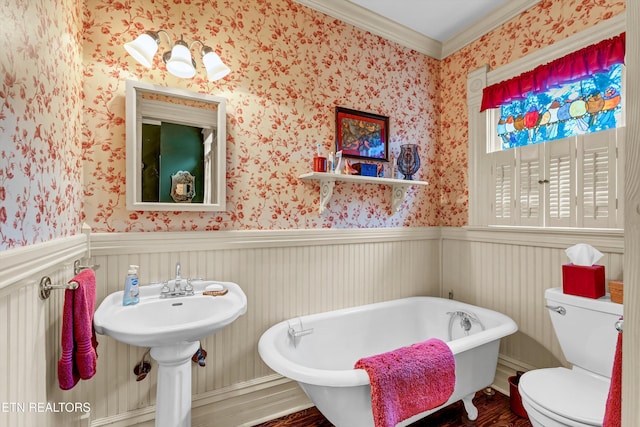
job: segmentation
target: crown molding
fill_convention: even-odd
[[[436,59],[441,60],[490,31],[494,29],[538,3],[541,0],[512,0],[498,10],[450,38],[443,43],[422,34],[407,27],[401,25],[348,0],[295,0],[296,2],[361,29],[367,31]]]
[[[443,42],[441,59],[443,59],[477,39],[531,8],[542,0],[511,0],[497,10],[471,25]]]
[[[442,53],[442,44],[438,41],[423,35],[415,31],[390,20],[376,13],[370,11],[348,0],[295,0],[296,2],[349,24],[414,50],[418,52],[437,59],[441,59]]]

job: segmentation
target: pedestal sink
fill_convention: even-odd
[[[194,291],[194,295],[169,298],[161,298],[162,284],[154,284],[140,287],[140,302],[135,306],[122,306],[123,291],[112,293],[105,298],[94,314],[94,326],[97,333],[110,336],[117,340],[127,344],[144,347],[151,347],[151,355],[159,364],[156,407],[156,427],[191,427],[191,358],[198,349],[200,339],[212,334],[231,323],[246,312],[247,303],[246,296],[236,283],[197,280],[191,281]],[[229,291],[223,296],[202,295],[207,286],[220,284]]]

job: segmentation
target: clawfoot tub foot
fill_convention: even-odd
[[[478,410],[472,401],[475,395],[475,393],[471,393],[463,398],[462,400],[465,410],[466,410],[468,419],[472,421],[476,420],[478,415]]]

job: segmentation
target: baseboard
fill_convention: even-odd
[[[300,388],[297,383],[279,375],[271,375],[250,386],[230,392],[223,393],[215,392],[211,395],[194,398],[192,413],[192,427],[248,427],[314,406]]]
[[[222,427],[249,427],[293,413],[313,406],[313,404],[295,382],[277,375],[273,375],[249,393],[231,397],[227,391],[224,395],[220,394],[216,397],[194,399],[192,427]],[[499,355],[495,378],[492,387],[501,393],[509,396],[509,390],[508,377],[515,375],[517,371],[525,371],[536,369],[536,367],[503,355]]]
[[[259,390],[255,389],[250,393],[229,397],[228,392],[224,397],[220,395],[218,399],[194,399],[192,427],[236,427],[249,427],[293,413],[313,406],[313,404],[295,382],[277,375],[273,375],[270,380],[261,384]],[[492,387],[501,393],[509,396],[509,390],[508,377],[515,375],[517,371],[525,371],[536,369],[536,367],[503,355],[499,355],[495,378]]]
[[[313,404],[295,382],[276,374],[211,392],[194,396],[192,404],[192,427],[249,427],[311,407]],[[91,427],[125,427],[130,426],[153,427],[155,406],[150,406],[140,410],[124,413],[117,416],[98,419],[91,422]],[[500,354],[492,387],[501,393],[509,395],[508,377],[516,374],[517,371],[529,371],[535,367]]]
[[[503,394],[510,396],[510,391],[508,377],[516,375],[516,371],[529,371],[537,368],[533,366],[506,356],[500,354],[498,358],[498,362],[494,379],[493,388]]]
[[[248,427],[314,406],[296,383],[286,378],[274,374],[263,378],[238,384],[212,392],[193,396],[192,405],[192,427]],[[144,427],[153,427],[155,423],[155,406],[149,406],[139,410],[129,411],[116,416],[97,419],[91,422],[90,427],[127,427],[131,426]]]

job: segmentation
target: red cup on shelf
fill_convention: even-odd
[[[324,157],[317,156],[313,158],[313,171],[316,172],[327,172],[327,159],[328,158]]]

